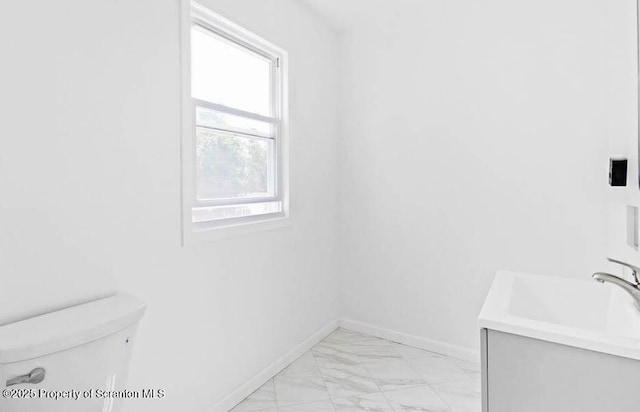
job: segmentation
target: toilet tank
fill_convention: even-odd
[[[145,310],[145,305],[131,295],[120,294],[2,326],[0,326],[0,386],[3,390],[0,400],[0,412],[120,412],[123,400],[133,396],[156,395],[128,389],[126,383],[128,368],[138,324]]]

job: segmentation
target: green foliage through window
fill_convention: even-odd
[[[197,170],[198,176],[197,195],[200,200],[260,196],[269,196],[268,178],[269,172],[269,151],[272,150],[273,141],[269,139],[253,138],[225,133],[199,129],[197,133]]]

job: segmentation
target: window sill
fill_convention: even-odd
[[[253,221],[237,223],[221,226],[194,225],[191,222],[184,232],[183,246],[190,246],[250,235],[258,233],[280,230],[289,230],[293,227],[289,216],[281,214],[276,214],[275,216]]]

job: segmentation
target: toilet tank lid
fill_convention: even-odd
[[[0,327],[0,364],[17,362],[35,358],[62,351],[103,338],[119,331],[137,322],[144,313],[146,305],[131,295],[122,293],[116,295],[5,325]]]

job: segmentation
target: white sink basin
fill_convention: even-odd
[[[480,327],[605,353],[640,360],[640,312],[629,295],[614,285],[597,283],[589,277],[583,280],[509,272],[498,272],[487,297],[479,317]]]

